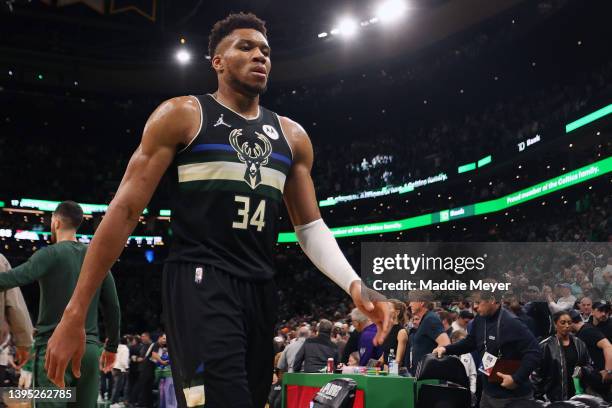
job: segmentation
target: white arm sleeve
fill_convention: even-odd
[[[294,227],[300,245],[303,251],[316,267],[346,292],[349,293],[350,284],[356,280],[361,280],[357,274],[346,259],[339,247],[333,234],[322,219],[318,219],[307,224]]]

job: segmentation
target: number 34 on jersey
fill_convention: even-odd
[[[238,220],[232,223],[232,227],[236,229],[247,229],[249,225],[256,227],[258,231],[262,231],[265,226],[265,218],[266,200],[262,199],[257,206],[251,216],[251,197],[236,195],[235,197],[235,201],[238,205],[237,214]]]

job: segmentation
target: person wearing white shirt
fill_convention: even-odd
[[[579,310],[581,318],[583,322],[587,323],[591,321],[592,311],[592,300],[590,297],[584,296],[580,301],[579,306]]]
[[[467,328],[470,321],[474,318],[474,314],[467,310],[461,310],[456,320],[452,323],[451,328],[452,326],[452,332],[460,331],[467,335]]]
[[[113,368],[113,387],[111,401],[111,407],[114,408],[118,407],[120,398],[122,398],[122,401],[127,401],[128,397],[128,374],[130,359],[130,353],[127,344],[127,339],[124,335],[121,339],[117,349],[116,359]]]

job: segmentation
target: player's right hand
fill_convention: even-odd
[[[431,352],[434,354],[439,358],[441,358],[446,352],[446,348],[442,346],[440,346],[436,348]]]
[[[80,370],[81,362],[85,349],[85,333],[84,324],[77,320],[68,319],[65,313],[47,344],[47,348],[45,356],[45,368],[48,378],[56,385],[63,388],[65,386],[64,379],[64,375],[69,362],[72,361],[72,372],[77,379],[81,376]]]
[[[377,329],[377,333],[373,340],[373,344],[376,346],[382,345],[391,328],[391,314],[389,306],[389,301],[376,291],[369,288],[360,280],[354,280],[350,286],[350,294],[356,307],[376,325]]]

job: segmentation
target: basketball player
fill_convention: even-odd
[[[71,201],[64,201],[58,205],[51,217],[51,231],[53,244],[36,251],[28,261],[5,273],[0,273],[0,291],[38,281],[40,288],[40,307],[34,340],[34,357],[32,361],[32,387],[52,387],[53,385],[45,373],[43,364],[48,340],[56,328],[77,284],[87,249],[86,245],[77,241],[76,233],[83,220],[83,211],[78,203]],[[75,387],[76,401],[69,406],[88,408],[94,407],[98,396],[100,364],[107,373],[112,369],[119,340],[120,308],[113,276],[109,274],[104,276],[101,288],[94,291],[91,304],[82,311],[83,320],[81,327],[83,356],[75,372],[68,372],[62,379],[67,386]],[[98,301],[102,304],[108,341],[101,355],[98,325]],[[36,407],[67,407],[67,402],[36,402]],[[75,378],[74,373],[82,374],[80,379]]]
[[[259,97],[266,89],[271,63],[264,22],[252,14],[231,14],[215,24],[210,35],[209,52],[218,80],[218,89],[214,94],[173,98],[161,104],[146,123],[141,143],[132,157],[120,186],[90,245],[76,292],[66,310],[62,321],[49,343],[46,365],[50,378],[60,385],[68,362],[72,359],[73,370],[78,367],[83,340],[83,319],[92,295],[118,256],[164,173],[169,170],[174,186],[172,216],[173,243],[163,274],[163,301],[173,376],[180,406],[216,408],[263,408],[271,384],[273,357],[272,339],[277,309],[277,290],[274,283],[273,249],[278,235],[278,220],[282,198],[286,205],[302,249],[317,267],[350,295],[355,303],[378,325],[377,344],[381,344],[389,328],[388,304],[363,297],[361,280],[344,257],[331,232],[321,218],[310,173],[313,162],[313,149],[308,136],[301,126],[260,106]]]

